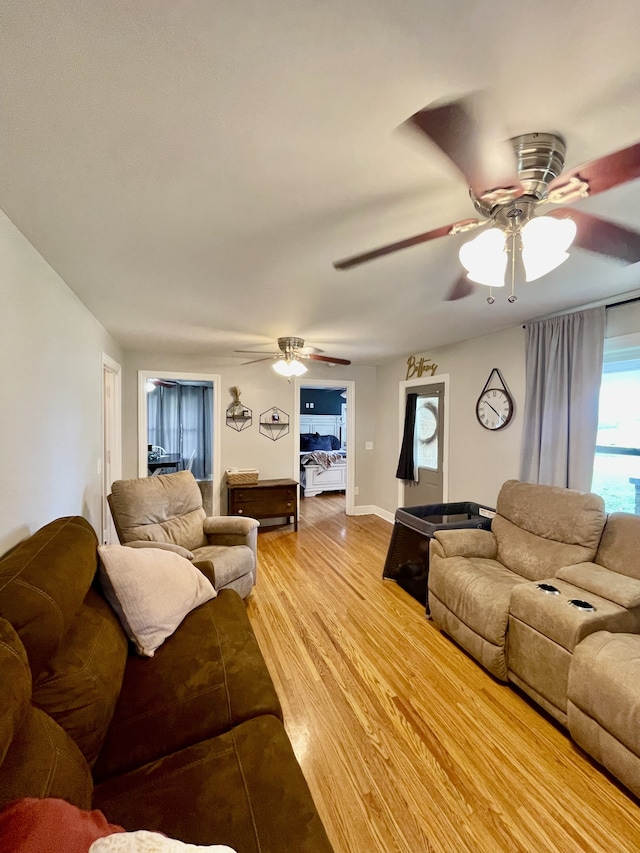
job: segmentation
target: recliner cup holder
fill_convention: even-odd
[[[559,590],[554,586],[550,584],[544,583],[536,583],[536,588],[546,594],[553,595],[559,595]]]
[[[597,608],[590,603],[586,601],[578,599],[572,599],[568,601],[568,604],[582,611],[595,611]]]

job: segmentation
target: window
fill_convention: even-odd
[[[414,456],[416,467],[425,469],[438,470],[438,432],[439,400],[437,396],[427,396],[419,395],[417,402],[414,440],[415,438]]]
[[[600,396],[598,429],[592,486],[592,491],[603,496],[607,513],[620,511],[640,514],[640,335],[635,334],[607,340],[605,344],[605,352]]]

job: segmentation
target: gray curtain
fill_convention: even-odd
[[[526,324],[526,391],[520,477],[523,481],[571,488],[588,492],[591,486],[598,422],[598,403],[603,364],[605,321],[605,307]]]

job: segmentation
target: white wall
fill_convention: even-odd
[[[273,371],[269,361],[244,366],[238,360],[222,359],[201,356],[129,351],[125,354],[123,388],[123,478],[138,477],[137,416],[138,370],[183,372],[219,374],[221,378],[222,404],[225,409],[232,400],[228,388],[236,384],[241,390],[241,402],[253,411],[253,422],[250,428],[237,432],[223,424],[221,428],[221,473],[229,467],[257,468],[262,479],[299,477],[299,470],[294,466],[293,449],[293,428],[284,438],[274,441],[260,434],[258,426],[259,415],[275,406],[289,414],[292,424],[294,417],[294,385]],[[355,380],[356,456],[356,484],[360,490],[355,505],[372,504],[374,497],[374,474],[371,451],[365,451],[365,442],[375,440],[375,367],[336,366],[332,368],[311,363],[303,381],[313,384],[314,379],[329,379],[338,383],[347,380]],[[219,480],[222,512],[226,506],[226,492]]]
[[[450,374],[450,410],[449,501],[469,500],[494,505],[501,484],[507,479],[518,476],[525,389],[525,333],[520,325],[511,329],[446,347],[410,354],[428,357],[438,365],[437,374]],[[375,486],[377,505],[389,512],[394,512],[397,507],[398,482],[395,477],[401,438],[399,434],[399,382],[406,379],[407,365],[405,358],[378,369],[378,383],[376,413],[377,445]],[[486,430],[478,423],[475,412],[476,402],[494,366],[500,370],[515,402],[515,416],[505,429],[493,432]]]
[[[99,531],[101,524],[101,480],[96,467],[101,456],[101,357],[103,350],[118,362],[122,356],[116,344],[75,295],[0,210],[0,348],[1,384],[0,445],[2,456],[0,480],[0,554],[49,521],[64,515],[84,515]]]
[[[427,356],[438,365],[438,374],[450,374],[450,465],[449,496],[451,501],[468,500],[494,505],[501,485],[506,479],[519,477],[521,443],[525,395],[525,331],[519,324],[511,329],[441,348],[412,354]],[[378,387],[375,413],[377,438],[375,485],[375,503],[388,512],[394,512],[397,507],[397,483],[395,475],[401,439],[398,423],[398,383],[406,378],[407,360],[402,358],[378,369]],[[496,432],[487,431],[478,424],[475,414],[476,401],[493,367],[499,368],[515,401],[515,415],[508,427]],[[606,337],[612,337],[640,331],[640,302],[607,309]]]

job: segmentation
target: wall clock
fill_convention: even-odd
[[[484,428],[494,431],[505,428],[511,420],[514,412],[514,402],[498,369],[494,367],[476,403],[476,415],[479,422]]]

